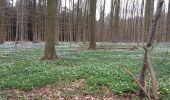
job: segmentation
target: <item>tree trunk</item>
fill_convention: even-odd
[[[55,50],[55,40],[56,28],[57,24],[56,22],[57,18],[57,14],[55,13],[57,8],[55,7],[57,7],[56,4],[56,2],[58,6],[58,0],[47,0],[47,10],[48,16],[47,14],[48,18],[48,26],[47,33],[45,35],[45,50],[44,57],[41,59],[43,60],[56,59],[57,57]]]
[[[150,94],[153,99],[153,100],[158,99],[158,95],[157,84],[156,75],[152,65],[151,54],[154,42],[154,38],[155,34],[158,21],[159,18],[161,14],[162,7],[164,2],[163,0],[159,0],[157,7],[157,8],[156,12],[152,21],[152,26],[150,35],[148,39],[148,41],[145,47],[144,46],[145,51],[143,64],[140,77],[140,82],[143,87],[146,87],[145,82],[145,72],[148,67],[149,72],[151,76],[152,87],[151,90],[151,94]],[[140,90],[140,96],[142,97],[144,93],[143,90]]]
[[[113,20],[114,8],[114,4],[113,0],[111,0],[111,6],[110,19],[110,24],[111,36],[112,42],[113,40]]]
[[[20,41],[23,42],[24,40],[24,11],[25,5],[24,7],[25,3],[24,5],[24,0],[21,0],[21,27],[19,28],[21,28]]]
[[[116,39],[112,41],[116,42],[120,41],[118,40],[119,30],[119,22],[120,16],[119,18],[120,10],[120,0],[115,0],[115,13],[114,18],[113,31],[114,39]]]
[[[88,14],[87,8],[88,4],[88,0],[86,0],[85,5],[84,15],[83,24],[84,22],[83,27],[83,43],[85,44],[87,40],[86,39],[86,38],[88,31],[88,27],[87,29],[88,25],[87,26],[88,22],[87,18]]]
[[[145,7],[146,5],[145,10],[145,33],[148,33],[146,34],[145,34],[144,38],[146,39],[147,35],[150,35],[149,34],[149,30],[151,29],[151,25],[153,16],[154,6],[154,0],[146,0],[146,2]],[[148,41],[146,40],[144,40],[144,42]]]
[[[36,0],[34,0],[33,3],[33,23],[32,27],[33,41],[34,43],[38,42],[37,35],[37,27],[36,14]]]
[[[58,23],[59,22],[59,18],[57,17],[56,22],[57,24],[56,23],[55,44],[57,44],[58,45],[59,44],[59,33],[60,33],[59,24]],[[56,7],[56,14],[58,14],[60,10],[59,6],[60,7],[58,3],[60,3],[58,2],[58,3],[56,3],[56,5],[57,7]],[[57,16],[57,15],[56,15]]]
[[[103,38],[104,30],[104,26],[105,22],[104,24],[105,14],[105,8],[106,0],[102,1],[105,2],[101,4],[104,4],[99,7],[101,7],[100,10],[101,8],[100,15],[100,42],[103,42]]]
[[[140,26],[141,27],[139,31],[142,32],[140,33],[141,34],[140,36],[140,42],[144,42],[144,32],[143,32],[143,17],[140,18]],[[142,0],[142,3],[140,8],[141,8],[141,12],[140,13],[141,16],[143,16],[143,11],[144,11],[143,9],[144,9],[144,0]],[[142,33],[142,34],[141,33]]]
[[[80,26],[79,28],[79,21],[81,20],[79,20],[80,6],[80,0],[78,0],[77,3],[77,14],[76,18],[77,16],[76,21],[76,43],[79,42],[80,42],[80,35],[79,30]]]
[[[125,12],[124,24],[123,35],[123,42],[126,42],[127,32],[126,34],[127,28],[127,24],[126,26],[128,19],[127,18],[128,8],[129,0],[126,1]]]
[[[168,11],[167,19],[166,30],[166,42],[170,42],[170,0],[169,0]]]
[[[0,44],[3,44],[4,42],[4,33],[5,35],[4,30],[4,13],[3,9],[4,5],[4,0],[1,0],[0,3],[0,8],[1,6],[0,10],[1,14],[0,15]]]
[[[96,48],[96,5],[97,1],[95,0],[90,0],[90,17],[89,15],[90,19],[89,17],[90,21],[90,44],[88,49],[91,50],[95,50]]]

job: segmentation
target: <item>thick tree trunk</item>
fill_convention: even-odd
[[[47,5],[48,21],[48,26],[47,33],[45,35],[45,49],[44,58],[43,56],[42,60],[54,59],[58,58],[57,57],[55,50],[55,38],[56,30],[57,22],[56,24],[57,14],[55,13],[56,11],[56,6],[57,8],[56,4],[56,2],[58,6],[58,0],[47,0]]]
[[[120,41],[118,40],[119,30],[119,25],[120,15],[119,17],[120,11],[120,0],[115,0],[115,13],[114,18],[113,31],[114,39],[116,39],[112,41],[116,42]]]
[[[56,27],[55,40],[55,44],[57,44],[58,46],[59,42],[59,35],[60,31],[58,21],[59,23],[59,18],[57,17],[56,20],[56,24],[57,22]],[[56,7],[57,5],[56,10],[56,16],[57,16],[59,12],[60,10],[59,2],[60,1],[56,2]]]
[[[170,0],[169,0],[168,11],[167,19],[166,30],[166,42],[170,42]]]
[[[0,18],[0,44],[3,44],[4,42],[4,16],[3,5],[4,7],[3,3],[4,5],[4,0],[1,0],[0,3],[0,13],[1,11]]]
[[[96,48],[96,2],[98,1],[94,0],[90,0],[90,17],[89,15],[90,19],[90,44],[88,49],[91,50],[95,50]]]
[[[144,48],[145,50],[144,59],[142,69],[141,71],[140,82],[143,87],[146,87],[145,82],[145,72],[148,67],[149,72],[151,76],[152,87],[151,90],[152,93],[150,94],[153,99],[153,100],[158,99],[158,95],[157,84],[156,75],[154,69],[152,65],[151,54],[154,42],[154,38],[155,34],[158,21],[159,17],[160,17],[162,8],[164,1],[165,0],[159,0],[158,2],[157,9],[152,22],[152,26],[150,35],[148,39],[148,42]],[[142,97],[144,93],[143,90],[140,90],[140,96]]]

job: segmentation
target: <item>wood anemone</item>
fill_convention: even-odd
[[[157,9],[153,19],[152,22],[152,27],[150,33],[150,37],[149,35],[148,41],[146,45],[145,47],[144,45],[144,51],[145,49],[143,64],[141,71],[140,79],[140,83],[143,87],[145,90],[146,92],[145,76],[146,69],[148,69],[151,77],[152,86],[151,90],[151,94],[150,95],[153,100],[155,100],[159,99],[158,96],[158,90],[157,83],[156,74],[152,65],[152,62],[151,55],[154,43],[154,38],[156,30],[157,25],[158,23],[158,19],[159,19],[161,14],[162,8],[164,1],[165,0],[159,0],[157,5]],[[139,93],[142,99],[143,95],[146,95],[142,89],[140,89],[140,93]]]

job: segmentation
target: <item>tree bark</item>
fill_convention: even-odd
[[[156,76],[154,69],[152,65],[151,54],[154,42],[154,38],[155,34],[158,21],[158,20],[160,17],[162,8],[164,1],[165,0],[159,0],[158,3],[156,12],[152,21],[152,26],[149,38],[148,37],[148,41],[145,47],[144,46],[145,51],[143,64],[140,77],[140,82],[143,87],[146,87],[145,82],[145,72],[148,67],[149,72],[151,76],[152,87],[151,90],[152,90],[150,95],[152,95],[150,96],[154,99],[152,100],[158,99],[157,81]],[[140,96],[142,97],[144,93],[143,94],[143,90],[140,90]]]
[[[80,20],[79,19],[80,15],[79,17],[80,9],[80,0],[78,0],[77,3],[77,10],[76,8],[77,12],[77,14],[76,18],[77,16],[76,21],[76,43],[79,42],[80,42],[80,38],[79,27],[80,29],[79,22]]]
[[[110,24],[111,34],[111,38],[113,42],[113,22],[114,10],[114,2],[115,1],[111,0],[111,6],[110,19]]]
[[[97,1],[95,0],[90,0],[90,17],[89,15],[90,19],[89,17],[90,21],[90,44],[88,49],[91,50],[95,50],[96,48],[96,5]]]
[[[57,18],[57,14],[53,12],[56,12],[56,6],[57,8],[56,4],[56,2],[58,6],[58,0],[47,0],[47,10],[48,16],[47,14],[48,18],[48,25],[47,34],[45,34],[45,49],[44,58],[43,56],[42,60],[57,59],[57,56],[55,50],[55,38],[56,30],[57,22],[56,24],[57,20],[56,22]]]
[[[169,0],[168,11],[167,19],[166,28],[166,42],[170,42],[170,0]]]
[[[102,1],[105,3],[101,3],[104,5],[101,5],[100,11],[101,9],[100,14],[100,42],[103,42],[103,38],[104,30],[104,26],[105,22],[104,24],[105,14],[105,10],[106,0]]]
[[[59,24],[58,23],[59,22],[59,18],[57,17],[56,22],[57,24],[56,23],[55,44],[57,44],[58,45],[59,44],[59,35],[60,35],[59,33],[60,33]],[[60,10],[60,6],[59,6],[59,0],[58,3],[56,2],[56,5],[57,7],[56,7],[56,14],[58,14]],[[56,15],[57,16],[57,15]]]
[[[24,2],[26,1],[22,0],[21,1],[21,24],[20,28],[21,28],[20,41],[23,42],[24,40],[24,13],[25,3]]]
[[[117,42],[120,40],[118,40],[119,30],[119,24],[120,16],[119,18],[120,10],[120,0],[115,0],[115,12],[114,19],[113,30],[113,34],[115,38],[113,39],[116,39],[112,41]]]
[[[4,5],[4,0],[1,0],[0,3],[0,8],[1,6],[0,10],[1,14],[0,15],[0,44],[3,44],[4,42],[4,33],[5,35],[4,30],[4,13],[3,9]]]
[[[36,43],[38,42],[38,40],[37,36],[38,38],[37,33],[37,27],[36,14],[36,0],[34,0],[33,3],[33,23],[32,27],[33,25],[32,30],[33,38],[33,42]]]
[[[87,34],[88,32],[88,28],[86,27],[88,27],[87,23],[88,25],[87,15],[88,17],[88,12],[87,8],[88,4],[88,0],[86,0],[85,5],[84,15],[83,24],[84,22],[83,27],[83,43],[85,44],[87,40],[86,39]]]
[[[146,0],[145,7],[145,33],[148,33],[146,34],[145,34],[144,38],[146,39],[146,38],[149,33],[150,28],[151,30],[151,25],[153,16],[154,6],[154,0]],[[148,41],[146,40],[144,40],[144,42]]]

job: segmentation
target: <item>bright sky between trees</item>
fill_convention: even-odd
[[[106,6],[105,11],[105,15],[108,15],[110,13],[111,1],[112,0],[106,0]],[[97,7],[97,12],[96,19],[98,20],[100,16],[99,13],[100,12],[99,8],[100,2],[101,4],[103,0],[98,0]],[[130,0],[128,1],[129,3],[129,7],[131,10],[130,6],[132,2],[133,3],[134,1],[139,4],[137,6],[141,7],[139,6],[142,4],[142,0]],[[168,9],[168,4],[169,0],[164,0],[165,2],[165,6],[164,6],[166,13]],[[126,4],[127,0],[121,0],[121,9],[125,7],[125,2]],[[65,6],[65,1],[65,0],[63,0],[62,1],[62,6]],[[66,5],[68,8],[69,6],[69,0],[67,0],[66,1],[67,1]],[[155,9],[156,7],[156,5],[158,0],[156,0],[155,5]],[[17,0],[14,0],[15,3]],[[77,2],[77,0],[74,1]]]

